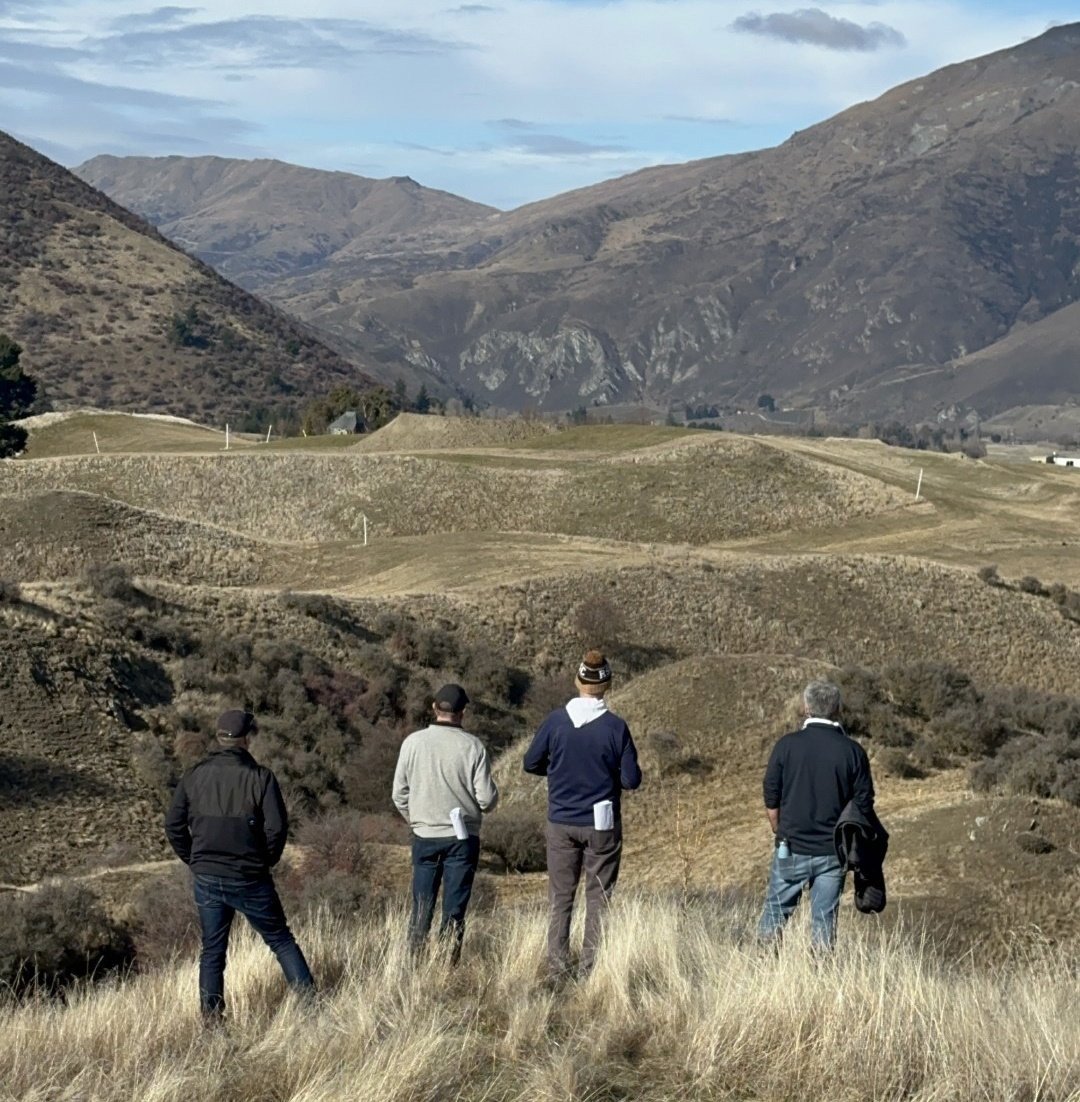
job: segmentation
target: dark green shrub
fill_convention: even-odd
[[[511,703],[512,677],[512,670],[503,657],[487,647],[475,647],[469,652],[463,673],[464,683],[471,698],[475,700],[481,699],[492,705],[502,706]]]
[[[621,610],[609,597],[602,595],[595,595],[586,598],[576,606],[573,618],[573,625],[575,636],[582,649],[595,647],[607,651],[615,651],[625,639],[627,634],[625,620]]]
[[[142,733],[137,738],[132,750],[131,763],[134,774],[143,784],[152,789],[163,798],[167,789],[174,785],[176,780],[175,769],[173,763],[156,737],[147,733]]]
[[[20,603],[22,599],[21,589],[18,583],[8,579],[0,578],[0,605],[7,604],[11,605]]]
[[[1048,592],[1039,579],[1033,576],[1028,575],[1021,578],[1018,583],[1018,587],[1022,592],[1038,596],[1047,596]]]
[[[162,617],[146,621],[137,622],[132,633],[135,638],[151,649],[178,657],[185,657],[194,653],[198,646],[198,640],[183,624],[171,617]]]
[[[531,679],[524,696],[524,719],[530,729],[535,730],[549,713],[565,705],[574,694],[571,675],[563,673],[548,675],[542,675]]]
[[[978,695],[968,674],[944,663],[925,661],[887,667],[883,679],[885,690],[901,711],[924,720],[929,720],[952,708],[977,703]]]
[[[981,703],[966,701],[930,718],[927,735],[944,753],[972,756],[984,756],[994,752],[1008,737],[1008,730],[997,713]]]
[[[1044,836],[1033,832],[1025,832],[1016,836],[1017,846],[1026,853],[1037,855],[1052,853],[1056,848],[1052,842]]]

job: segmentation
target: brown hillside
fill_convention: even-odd
[[[228,585],[257,584],[266,567],[267,551],[256,542],[224,529],[138,509],[100,496],[80,492],[56,490],[22,497],[0,497],[0,541],[4,546],[3,573],[11,581],[76,578],[87,564],[120,561],[140,576],[182,577],[191,584]]]
[[[517,419],[451,418],[402,413],[382,428],[358,441],[355,450],[363,452],[398,452],[457,448],[498,447],[517,442],[528,442],[555,432],[554,426],[546,422]]]
[[[58,620],[35,609],[0,605],[0,823],[8,842],[0,856],[0,882],[23,882],[70,869],[111,847],[130,847],[146,857],[164,856],[165,846],[157,826],[161,813],[159,793],[133,769],[132,756],[138,745],[139,712],[162,702],[169,690],[159,665],[118,639],[69,625],[58,638]]]
[[[38,376],[54,402],[196,415],[216,422],[241,416],[263,406],[322,394],[336,384],[369,382],[363,372],[326,347],[311,332],[225,280],[166,241],[157,231],[56,164],[6,135],[0,133],[0,313],[3,329],[25,346],[24,368]]]

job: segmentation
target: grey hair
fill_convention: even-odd
[[[839,688],[833,683],[822,680],[816,680],[807,685],[803,694],[803,703],[808,716],[832,720],[836,719],[840,712],[842,700]]]

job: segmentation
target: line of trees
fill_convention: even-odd
[[[356,411],[363,419],[368,432],[380,428],[400,412],[430,413],[439,414],[447,412],[443,402],[429,394],[425,385],[421,384],[414,396],[410,397],[405,382],[399,379],[392,390],[382,385],[361,389],[350,386],[338,386],[324,397],[311,401],[304,409],[301,421],[302,431],[308,435],[318,435],[326,432],[329,424],[347,411]],[[472,410],[472,402],[462,402],[462,411]]]

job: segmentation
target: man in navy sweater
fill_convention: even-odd
[[[874,816],[874,791],[868,757],[862,747],[847,735],[840,723],[841,695],[838,688],[827,681],[814,681],[805,688],[803,698],[804,723],[801,730],[784,735],[774,746],[765,774],[763,787],[766,813],[777,843],[758,932],[764,941],[776,941],[805,889],[809,888],[812,943],[816,949],[827,950],[833,946],[845,873],[837,854],[834,834],[836,825],[849,801],[868,819]]]
[[[586,921],[580,967],[584,976],[594,967],[600,941],[602,917],[618,878],[622,846],[621,791],[637,789],[642,779],[635,746],[626,722],[609,710],[604,697],[611,685],[612,671],[601,651],[589,650],[578,667],[575,682],[579,696],[550,714],[540,725],[524,758],[524,771],[548,778],[547,855],[550,909],[548,963],[550,978],[558,980],[569,973],[569,937],[575,892],[583,873],[585,878]]]

